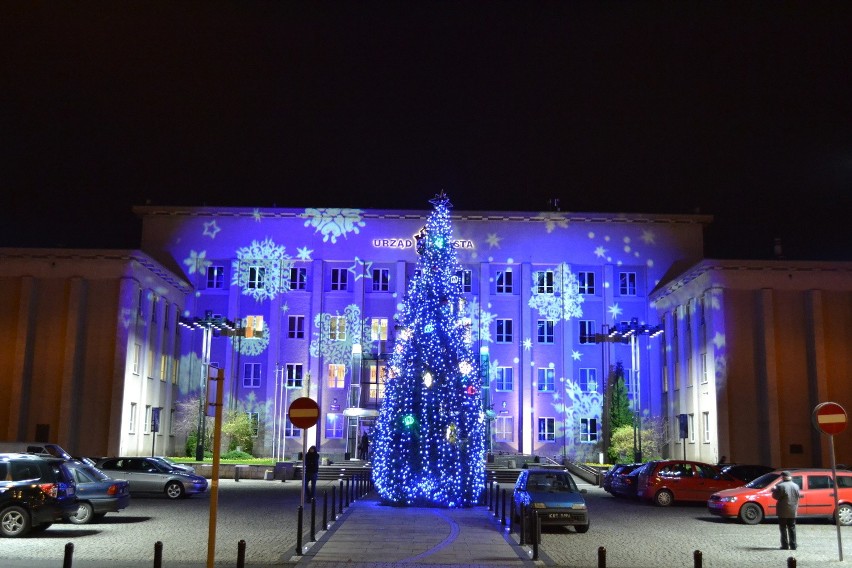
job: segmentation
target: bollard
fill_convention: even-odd
[[[702,568],[703,562],[703,555],[701,551],[699,550],[695,550],[694,553],[694,568]]]
[[[539,548],[541,533],[541,525],[540,518],[537,512],[533,510],[533,553],[532,560],[537,561],[539,557]]]
[[[73,556],[74,544],[70,542],[66,543],[65,547],[63,564],[63,568],[72,568]]]
[[[340,513],[342,514],[344,510],[344,482],[342,478],[340,481],[340,491],[339,493],[340,497],[340,501],[339,505]]]
[[[316,542],[316,531],[315,527],[316,511],[316,502],[315,498],[311,498],[311,509],[310,532],[310,542]]]
[[[506,489],[503,489],[502,495],[501,522],[501,526],[506,526],[506,500],[507,496]]]
[[[328,530],[328,521],[327,510],[328,500],[327,491],[323,491],[323,507],[322,528],[323,532]]]
[[[602,546],[598,548],[598,568],[606,568],[606,548]]]
[[[156,541],[154,549],[154,568],[162,568],[162,563],[163,543],[160,541]]]
[[[237,568],[245,568],[245,563],[246,541],[241,539],[238,543],[237,566]]]
[[[346,493],[346,497],[345,506],[347,509],[350,505],[350,480],[348,476],[345,481]]]
[[[787,563],[787,567],[790,568],[796,568],[797,564],[796,558],[794,557],[788,557]]]
[[[332,520],[336,520],[337,519],[336,504],[336,486],[332,484],[332,497],[331,516]]]
[[[303,509],[301,505],[297,508],[297,532],[296,555],[301,557],[303,553],[302,548],[302,539],[303,517]]]
[[[499,516],[499,510],[498,506],[499,504],[499,500],[500,488],[498,483],[496,486],[495,484],[494,506],[494,516],[495,518]]]
[[[514,498],[511,501],[510,505],[509,528],[510,535],[514,529],[515,517],[515,503]]]
[[[492,479],[489,484],[487,502],[488,510],[491,511],[492,509],[492,495],[495,483]]]
[[[523,502],[520,507],[520,515],[519,538],[519,544],[522,545],[526,544],[526,507]]]

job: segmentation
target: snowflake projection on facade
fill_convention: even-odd
[[[133,321],[136,317],[136,310],[129,308],[122,308],[121,312],[121,316],[122,323],[125,329],[128,329]]]
[[[603,259],[610,263],[620,266],[626,263],[634,263],[644,257],[644,264],[650,268],[654,266],[654,260],[648,255],[648,251],[641,251],[638,247],[634,245],[634,237],[628,234],[619,235],[614,236],[607,234],[599,237],[594,231],[589,231],[586,236],[592,241],[600,239],[607,244],[613,246],[613,253],[611,254],[609,249],[600,244],[595,245],[593,252],[596,257]],[[641,242],[648,247],[652,247],[656,246],[656,235],[652,229],[643,229],[636,240]],[[619,245],[624,256],[620,259],[617,254]],[[620,238],[623,244],[618,245],[615,241]]]
[[[261,242],[254,240],[250,246],[241,248],[236,251],[237,260],[233,261],[233,271],[232,284],[241,288],[243,294],[253,297],[256,301],[273,300],[278,294],[289,291],[289,270],[293,265],[292,259],[285,251],[285,247],[277,245],[269,237]]]
[[[568,320],[573,317],[577,318],[583,316],[582,305],[584,298],[579,292],[577,277],[571,272],[570,268],[566,263],[562,263],[553,270],[553,294],[543,290],[538,278],[538,274],[534,273],[533,278],[532,295],[529,301],[529,307],[536,309],[543,318],[551,320]]]
[[[623,311],[617,303],[616,303],[608,308],[608,310],[614,322],[616,320],[621,316]]]
[[[487,235],[486,242],[490,248],[500,248],[499,242],[504,238],[498,236],[496,233],[490,233]]]
[[[182,262],[187,266],[188,274],[192,274],[196,273],[200,274],[204,274],[206,268],[212,265],[212,262],[206,258],[206,251],[202,251],[198,252],[192,249],[189,256]]]
[[[204,222],[203,225],[204,229],[202,235],[204,236],[208,236],[212,239],[215,239],[217,233],[221,231],[217,224],[215,219],[208,222]]]
[[[352,346],[356,343],[360,343],[362,352],[368,352],[370,348],[369,332],[361,318],[360,308],[355,304],[350,304],[344,310],[344,315],[327,313],[318,314],[314,319],[314,327],[318,330],[313,332],[313,338],[310,345],[310,356],[315,357],[323,356],[328,363],[345,364],[348,369],[352,356]]]
[[[269,344],[269,330],[265,321],[263,324],[263,332],[260,337],[229,337],[233,348],[243,355],[248,356],[256,356],[265,351]]]
[[[460,313],[465,317],[470,319],[471,325],[471,341],[474,342],[480,340],[484,342],[493,342],[490,331],[490,325],[496,315],[482,310],[481,311],[477,297],[473,296],[460,309]]]
[[[568,228],[569,222],[566,216],[558,213],[550,212],[544,212],[540,214],[544,218],[545,228],[547,233],[551,233],[557,228]]]
[[[532,343],[531,338],[528,337],[523,340],[523,346],[524,350],[528,351],[532,349],[531,348]]]
[[[253,212],[252,216],[255,222],[260,223],[262,219],[262,214],[259,209],[255,208]]]
[[[570,379],[566,379],[562,382],[564,394],[560,401],[554,400],[553,407],[555,412],[565,417],[565,423],[561,427],[565,428],[569,425],[573,425],[575,445],[581,445],[580,434],[580,420],[584,418],[595,419],[600,423],[603,405],[603,395],[596,391],[587,392],[582,390],[578,383]]]
[[[315,231],[323,234],[323,242],[329,242],[336,243],[338,237],[347,238],[348,233],[360,234],[359,228],[367,225],[361,219],[362,210],[358,209],[334,208],[307,208],[301,216],[307,218],[304,224],[305,227],[314,227]]]
[[[362,278],[367,278],[372,279],[371,266],[372,268],[372,262],[368,261],[364,261],[355,256],[353,266],[348,267],[348,271],[353,274],[356,281]]]
[[[573,350],[571,354],[572,359],[576,361],[580,361],[582,357],[582,353],[579,352],[575,350]]]
[[[314,251],[310,249],[306,247],[301,247],[297,248],[297,259],[304,261],[311,261],[311,255]]]

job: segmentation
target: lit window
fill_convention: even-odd
[[[243,386],[245,388],[259,388],[261,380],[261,363],[244,363]]]
[[[701,383],[705,385],[708,381],[708,375],[707,354],[705,353],[701,353]]]
[[[295,339],[302,339],[305,337],[304,320],[304,316],[300,315],[292,315],[288,317],[288,338]]]
[[[496,320],[496,343],[509,343],[513,342],[513,321],[510,319],[505,319],[501,318]]]
[[[555,392],[555,369],[549,367],[547,368],[538,368],[538,389],[537,387],[538,392]]]
[[[635,296],[637,292],[636,279],[636,272],[621,272],[619,275],[619,294],[623,296]]]
[[[494,387],[496,391],[502,391],[507,392],[513,390],[513,367],[497,367],[495,371],[495,380]]]
[[[328,413],[326,416],[325,434],[327,438],[343,438],[344,424],[345,420],[342,414],[334,413]]]
[[[137,417],[137,403],[130,403],[129,421],[128,432],[133,435],[136,431]]]
[[[345,388],[345,377],[346,367],[342,364],[328,364],[328,388]]]
[[[555,441],[555,418],[546,417],[538,418],[538,441]]]
[[[141,353],[141,346],[139,343],[135,343],[133,351],[132,373],[136,375],[140,375]]]
[[[538,320],[537,325],[537,339],[538,343],[547,344],[554,344],[554,330],[555,322],[552,320]]]
[[[346,321],[344,316],[331,316],[329,326],[329,341],[344,341],[346,338]]]
[[[145,414],[143,428],[143,433],[147,434],[151,432],[152,414],[152,405],[145,405]]]
[[[372,269],[372,290],[378,292],[385,292],[389,291],[389,269]]]
[[[371,341],[387,341],[388,319],[386,318],[372,318],[370,330],[371,334]]]
[[[206,272],[206,287],[209,289],[220,289],[224,288],[224,266],[208,266]]]
[[[165,382],[166,380],[168,368],[168,357],[163,353],[160,357],[160,377],[159,377],[162,382]]]
[[[494,427],[495,433],[495,440],[499,442],[514,442],[514,421],[512,416],[497,416],[495,419]]]
[[[331,272],[331,291],[343,291],[347,290],[348,280],[348,269],[344,268],[333,268]]]
[[[710,417],[709,412],[702,412],[703,432],[703,439],[704,443],[709,443],[711,440]]]

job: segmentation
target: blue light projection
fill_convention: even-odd
[[[553,291],[543,292],[537,282],[537,276],[533,274],[532,296],[529,301],[529,307],[536,309],[543,318],[556,321],[563,320],[568,320],[573,317],[580,317],[584,314],[581,305],[584,301],[584,297],[579,292],[577,277],[572,272],[569,265],[562,263],[553,270]]]
[[[292,257],[285,252],[285,247],[277,245],[272,239],[267,238],[262,241],[253,240],[250,246],[237,249],[236,253],[237,259],[232,263],[233,271],[232,284],[241,288],[244,295],[250,296],[259,301],[275,298],[278,294],[289,291],[289,270],[293,265]]]
[[[482,386],[471,344],[470,320],[457,309],[462,299],[459,277],[460,266],[452,240],[452,227],[449,216],[450,201],[442,194],[431,201],[435,207],[418,239],[418,273],[410,282],[399,321],[400,328],[390,362],[385,394],[374,436],[374,463],[373,476],[379,496],[388,504],[457,507],[476,505],[485,484],[484,451],[485,416],[481,396]]]
[[[305,227],[312,227],[323,236],[323,242],[330,241],[336,244],[338,236],[347,238],[347,234],[351,232],[355,234],[359,234],[359,228],[364,227],[365,223],[361,219],[362,210],[357,209],[335,208],[306,208],[302,216],[309,219],[303,223]]]
[[[350,365],[352,354],[352,346],[356,343],[360,343],[363,351],[367,351],[369,347],[368,329],[361,317],[360,307],[355,304],[349,304],[344,310],[343,314],[320,313],[314,319],[314,327],[313,338],[310,344],[310,356],[315,357],[324,357],[330,363]]]

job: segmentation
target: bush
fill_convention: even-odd
[[[237,450],[233,450],[226,453],[221,456],[222,459],[233,460],[243,460],[252,459],[253,457],[252,455],[242,451]]]

